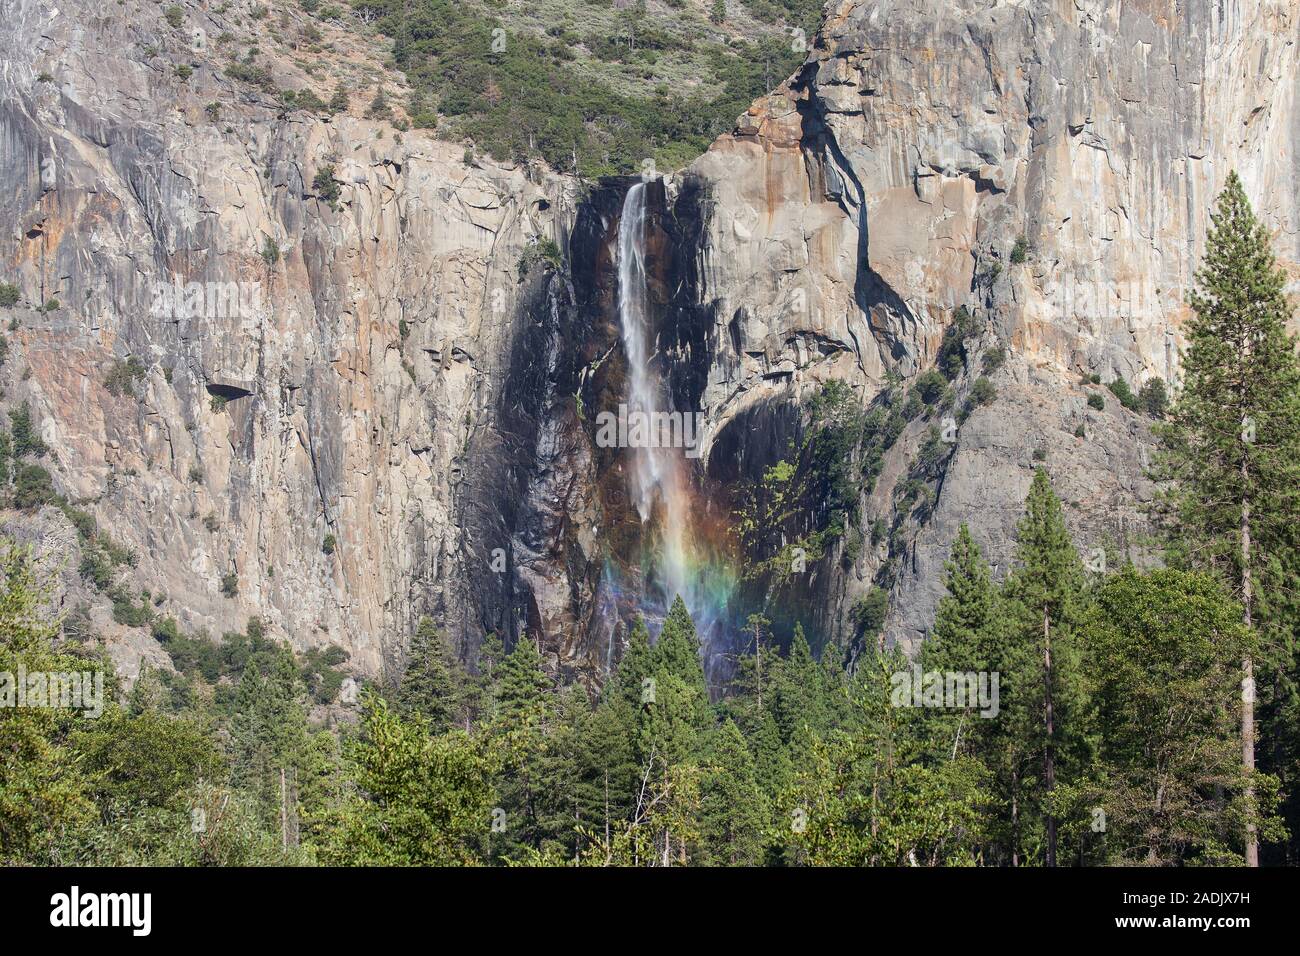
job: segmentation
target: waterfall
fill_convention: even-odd
[[[687,543],[690,533],[689,489],[681,448],[663,447],[653,442],[630,449],[631,463],[629,482],[631,495],[646,531],[660,534],[655,569],[665,609],[678,594],[693,612],[697,609],[688,569]],[[621,333],[628,365],[627,406],[628,415],[671,411],[660,380],[651,364],[654,358],[645,264],[646,184],[639,182],[630,187],[624,200],[618,234],[619,314]]]

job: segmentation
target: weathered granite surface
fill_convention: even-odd
[[[612,184],[588,193],[570,178],[475,158],[464,147],[348,114],[322,120],[220,73],[229,57],[215,38],[241,28],[251,4],[182,2],[186,21],[173,30],[150,2],[0,0],[0,279],[21,287],[0,379],[6,409],[27,400],[46,438],[55,485],[139,557],[122,579],[190,629],[237,630],[253,614],[300,647],[340,643],[363,675],[395,665],[420,614],[434,615],[470,660],[485,628],[539,630],[553,662],[578,669],[610,658],[599,584],[611,526],[607,472],[583,441],[573,401],[618,339],[608,320]],[[1222,0],[851,0],[833,5],[804,67],[666,186],[661,279],[696,324],[676,337],[674,388],[706,412],[708,448],[736,456],[727,428],[780,419],[780,409],[831,377],[849,380],[868,402],[891,369],[909,377],[929,367],[954,309],[965,304],[981,319],[971,354],[1001,343],[1009,357],[993,378],[1000,397],[963,423],[929,520],[908,527],[886,636],[910,644],[929,626],[947,546],[963,520],[1002,570],[1039,449],[1084,547],[1136,545],[1149,425],[1113,400],[1089,410],[1080,377],[1176,378],[1182,296],[1203,245],[1209,205],[1230,169],[1238,169],[1291,275],[1300,277],[1300,170],[1296,3]],[[55,508],[4,514],[4,528],[63,557],[61,604],[92,604],[92,619],[126,674],[167,659],[145,632],[113,623],[104,598],[79,579],[77,534]],[[822,634],[835,634],[887,555],[867,547],[847,572],[834,559],[817,568],[809,616]],[[155,315],[156,285],[173,281],[247,283],[237,307]],[[367,41],[331,28],[325,75],[365,75],[376,54]],[[290,47],[262,51],[277,87],[328,91]],[[897,444],[865,513],[881,515],[921,436],[918,423]],[[523,251],[535,238],[553,238],[569,254],[569,275],[520,274]],[[132,394],[110,394],[104,376],[129,356],[146,367]],[[337,203],[313,180],[331,163]],[[1023,265],[1009,259],[1018,236],[1032,247]],[[221,577],[236,572],[238,595],[221,594]],[[504,575],[489,566],[498,546],[509,556]]]

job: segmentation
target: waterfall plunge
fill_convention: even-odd
[[[660,529],[660,552],[657,556],[665,610],[679,594],[693,612],[696,608],[688,575],[686,544],[690,533],[690,508],[682,449],[669,447],[635,447],[630,450],[632,465],[629,478],[630,490],[643,526],[653,522]],[[653,357],[645,266],[646,184],[638,182],[630,187],[624,200],[618,234],[619,308],[620,327],[628,366],[627,404],[629,413],[667,411],[662,385],[651,366]]]

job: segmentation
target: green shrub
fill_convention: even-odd
[[[1014,244],[1009,257],[1012,264],[1022,264],[1027,260],[1031,247],[1026,237],[1022,236],[1017,238]]]
[[[368,119],[383,120],[387,120],[392,116],[382,84],[377,87],[376,94],[367,108],[365,115]]]
[[[336,549],[336,538],[334,534],[330,533],[325,535],[322,544],[322,552],[327,555],[332,555]]]
[[[1121,377],[1108,384],[1107,388],[1114,394],[1124,408],[1136,411],[1138,407],[1138,399],[1131,391],[1129,386],[1125,379]]]
[[[17,304],[20,299],[20,291],[16,285],[9,283],[0,283],[0,307],[11,307]]]
[[[173,4],[165,9],[164,13],[164,17],[167,23],[173,28],[179,28],[183,21],[184,13],[181,6]]]
[[[882,588],[872,587],[864,597],[855,602],[850,611],[850,619],[859,638],[865,640],[872,640],[878,635],[883,627],[888,611],[888,594]]]
[[[48,451],[48,447],[38,433],[33,421],[29,403],[25,400],[15,409],[10,411],[12,451],[13,456],[20,459],[28,456],[43,457]]]
[[[1105,406],[1104,398],[1099,393],[1090,393],[1088,396],[1087,403],[1089,407],[1098,410],[1103,410]]]
[[[46,504],[55,502],[58,497],[53,487],[51,474],[43,467],[35,464],[28,464],[20,468],[16,476],[13,500],[14,507],[23,510],[33,511]]]
[[[339,84],[332,95],[330,100],[327,105],[328,111],[332,114],[344,112],[348,109],[349,103],[348,90],[341,84]]]
[[[1158,419],[1164,417],[1168,409],[1168,393],[1164,380],[1157,378],[1152,378],[1145,383],[1139,393],[1138,400],[1140,407],[1147,415]]]
[[[1004,364],[1006,356],[1006,350],[1000,345],[987,349],[982,358],[982,368],[985,374],[989,374],[994,372]]]
[[[147,598],[137,604],[131,594],[121,587],[116,587],[110,591],[109,596],[112,602],[114,620],[120,624],[132,627],[143,627],[148,625],[152,622],[154,614]]]
[[[970,395],[970,400],[973,407],[990,404],[997,399],[997,389],[988,378],[981,376],[973,383]]]
[[[256,63],[246,63],[232,62],[223,68],[223,74],[229,78],[238,81],[248,83],[266,92],[275,92],[274,80],[270,72],[264,67]]]
[[[937,369],[930,369],[917,378],[914,386],[917,394],[926,405],[933,405],[942,395],[947,386],[947,382],[943,374]]]
[[[526,246],[518,264],[519,275],[522,279],[534,265],[541,264],[552,271],[559,271],[562,267],[562,254],[557,244],[551,238],[540,238],[531,242]]]
[[[114,363],[104,378],[104,387],[114,396],[121,396],[135,393],[135,384],[146,376],[146,368],[133,355],[124,360],[119,360]]]
[[[327,163],[320,167],[313,178],[312,185],[317,197],[334,209],[338,209],[338,201],[341,194],[340,184],[334,179],[335,167],[334,163]]]
[[[261,252],[261,257],[268,268],[274,267],[280,259],[281,253],[277,242],[272,237],[266,237]]]
[[[328,105],[312,89],[304,89],[297,92],[293,102],[296,108],[316,113],[323,113],[328,111]]]
[[[309,689],[315,701],[324,704],[332,703],[337,698],[346,674],[336,668],[349,659],[348,653],[336,645],[330,645],[324,649],[310,648],[302,655],[300,670],[304,683]]]
[[[223,575],[221,579],[220,590],[225,597],[230,598],[237,596],[238,592],[238,577],[236,572],[232,570]]]

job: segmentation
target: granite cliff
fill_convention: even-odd
[[[2,0],[0,96],[0,276],[21,293],[5,317],[4,407],[27,405],[48,450],[42,460],[62,501],[7,510],[2,524],[62,570],[54,601],[67,611],[82,605],[125,674],[170,663],[147,629],[115,620],[112,597],[79,572],[90,541],[67,514],[79,508],[135,560],[114,567],[117,600],[138,595],[189,630],[236,631],[252,616],[300,648],[339,644],[361,676],[398,668],[418,617],[432,615],[470,663],[485,632],[536,636],[553,668],[597,677],[615,656],[621,595],[610,579],[640,546],[617,456],[594,445],[590,413],[623,394],[614,242],[627,179],[585,184],[534,164],[490,162],[465,147],[346,111],[329,117],[293,108],[224,68],[217,38],[239,28],[250,5],[184,3],[180,28],[159,19],[156,4]],[[1290,274],[1300,278],[1297,7],[1289,2],[998,2],[994,0],[852,0],[832,5],[802,67],[689,167],[651,180],[646,244],[658,363],[677,408],[703,412],[702,499],[725,521],[729,489],[761,475],[803,428],[799,407],[826,381],[844,381],[864,407],[897,375],[907,384],[933,366],[959,308],[972,315],[952,401],[960,408],[988,356],[996,398],[957,421],[915,418],[888,452],[857,529],[777,596],[820,640],[852,638],[851,608],[873,583],[890,591],[885,639],[914,645],[930,623],[946,552],[962,520],[1003,570],[1034,465],[1048,467],[1081,543],[1140,558],[1149,420],[1113,401],[1092,409],[1084,378],[1175,381],[1184,296],[1204,240],[1210,202],[1231,168],[1239,170]],[[951,447],[921,509],[898,516],[896,493],[932,425]],[[371,41],[331,27],[328,70],[363,74],[379,52]],[[319,68],[283,51],[268,60],[275,85],[290,88]],[[893,527],[880,541],[864,531],[878,517]]]

